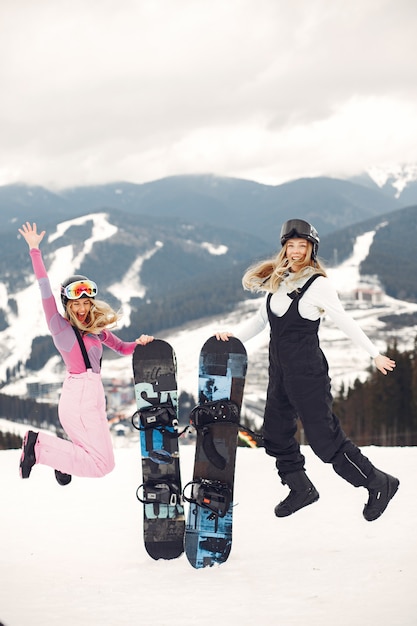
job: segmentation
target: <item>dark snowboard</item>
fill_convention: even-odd
[[[144,346],[137,346],[133,355],[133,368],[137,409],[132,421],[134,425],[140,432],[140,443],[143,484],[137,489],[137,497],[144,505],[143,531],[145,548],[150,556],[155,559],[173,559],[178,557],[184,552],[184,542],[185,520],[181,486],[178,438],[176,362],[175,354],[172,348],[166,341],[155,340]]]
[[[186,494],[186,498],[190,503],[186,526],[185,547],[187,558],[193,567],[200,568],[224,563],[230,554],[232,543],[233,492],[238,429],[247,365],[247,354],[243,345],[237,338],[231,337],[228,342],[219,341],[212,336],[202,347],[199,364],[199,405],[191,412],[191,421],[196,427],[197,435],[193,479],[186,487],[184,491],[191,490],[191,495]]]

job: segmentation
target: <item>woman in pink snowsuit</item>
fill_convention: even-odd
[[[55,345],[64,360],[67,372],[63,385],[58,408],[59,419],[70,441],[40,432],[27,431],[23,441],[20,468],[21,478],[28,478],[35,462],[55,468],[57,481],[62,485],[69,484],[72,475],[87,477],[102,477],[114,468],[113,448],[106,415],[105,396],[100,373],[100,363],[103,344],[122,355],[131,355],[137,344],[145,345],[153,340],[152,336],[142,335],[134,342],[123,342],[106,328],[117,323],[117,315],[106,303],[94,300],[98,289],[94,282],[82,276],[69,277],[61,286],[61,298],[65,311],[64,317],[58,311],[39,248],[45,232],[37,233],[37,227],[27,222],[19,231],[29,246],[34,272],[39,284],[46,320]],[[79,329],[79,335],[85,346],[86,354],[85,358],[74,328]]]

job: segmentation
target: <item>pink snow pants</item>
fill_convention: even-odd
[[[114,458],[112,442],[106,415],[104,391],[100,374],[89,371],[79,374],[67,374],[63,386],[58,408],[59,418],[63,428],[71,441],[66,440],[43,433],[39,433],[35,449],[36,463],[47,465],[64,473],[82,477],[101,477],[112,471],[114,467]]]

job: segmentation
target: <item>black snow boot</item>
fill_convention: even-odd
[[[369,498],[367,503],[364,508],[363,513],[364,518],[368,521],[373,521],[380,517],[397,491],[399,486],[399,480],[396,478],[377,469],[374,470],[374,475],[366,486],[369,492]]]
[[[59,485],[64,486],[68,485],[71,481],[73,477],[69,474],[64,473],[58,470],[55,470],[55,476],[57,481]]]
[[[35,449],[35,445],[39,434],[32,431],[27,431],[24,437],[22,445],[22,450],[19,469],[21,478],[25,479],[29,478],[33,466],[36,462]]]
[[[302,508],[316,502],[319,498],[319,494],[316,489],[307,476],[304,470],[286,474],[281,483],[288,485],[290,488],[290,492],[288,496],[275,507],[275,515],[278,517],[284,517],[292,514]]]

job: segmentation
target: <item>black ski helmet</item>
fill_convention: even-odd
[[[64,280],[61,284],[60,295],[61,293],[61,301],[65,310],[67,304],[69,300],[64,291],[67,286],[74,282],[81,281],[86,281],[90,280],[86,276],[82,275],[71,275]],[[90,297],[85,294],[83,294],[80,298],[86,297]]]
[[[283,246],[289,238],[301,238],[310,241],[313,245],[312,255],[313,261],[316,257],[320,240],[317,231],[310,223],[300,219],[292,219],[285,222],[282,226],[280,236],[281,245]]]

